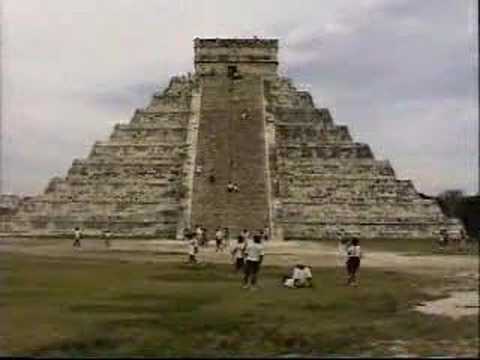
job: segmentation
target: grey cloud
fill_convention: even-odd
[[[357,141],[368,142],[379,158],[390,158],[400,177],[412,177],[420,191],[434,193],[450,187],[459,187],[470,192],[476,191],[477,125],[478,117],[476,79],[478,72],[476,61],[476,7],[466,0],[314,1],[291,2],[265,1],[226,2],[222,1],[143,1],[119,0],[111,1],[5,0],[3,37],[4,67],[4,126],[8,139],[5,147],[8,191],[41,192],[51,176],[65,174],[73,158],[86,156],[94,141],[107,138],[115,122],[128,122],[135,107],[145,107],[153,92],[164,87],[170,76],[191,71],[193,58],[192,41],[195,36],[263,36],[280,38],[282,70],[298,84],[307,84],[318,106],[330,108],[338,123],[347,124]]]

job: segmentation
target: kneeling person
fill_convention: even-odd
[[[298,264],[293,268],[291,277],[284,277],[283,283],[285,287],[294,288],[311,287],[313,286],[312,279],[313,279],[310,267],[306,266],[302,264]]]

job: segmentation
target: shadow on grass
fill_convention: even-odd
[[[30,355],[37,357],[55,357],[64,358],[66,357],[81,358],[94,355],[103,354],[103,355],[112,354],[118,346],[119,340],[106,337],[95,338],[82,340],[68,339],[56,342],[34,349]]]

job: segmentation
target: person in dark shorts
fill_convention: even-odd
[[[76,227],[75,229],[74,227],[74,240],[73,247],[81,247],[80,238],[81,240],[81,233],[80,228]]]
[[[267,225],[265,225],[264,229],[263,233],[264,231],[264,239],[262,240],[267,241],[268,241],[270,237],[269,235],[270,231],[269,230],[269,226]]]
[[[197,264],[198,262],[196,256],[199,251],[199,246],[198,241],[195,235],[196,234],[191,233],[187,235],[188,243],[188,258],[187,263],[193,264]]]
[[[186,227],[183,230],[183,241],[185,241],[189,240],[188,236],[191,232],[190,228]]]
[[[205,247],[208,247],[208,241],[207,228],[203,227],[202,228],[202,234],[201,245]]]
[[[108,229],[106,229],[103,234],[105,245],[108,249],[111,245],[111,235],[112,235],[110,230]]]
[[[256,290],[257,277],[264,255],[264,247],[261,241],[261,237],[258,235],[254,235],[252,243],[247,244],[245,252],[246,254],[246,261],[244,269],[244,278],[243,280],[244,288],[252,288],[252,290]]]
[[[231,251],[232,257],[233,262],[234,260],[234,266],[235,272],[237,272],[242,269],[243,269],[244,265],[244,261],[246,246],[247,245],[243,237],[242,236],[238,236],[236,244],[233,247]]]
[[[356,275],[360,266],[360,260],[362,256],[361,249],[359,244],[359,240],[357,238],[353,238],[350,244],[347,249],[347,261],[346,265],[348,274],[347,285],[352,285],[356,286],[357,284],[356,279]]]

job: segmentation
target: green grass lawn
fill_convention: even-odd
[[[286,269],[266,267],[261,270],[259,291],[249,291],[241,288],[240,277],[226,265],[208,264],[196,267],[173,263],[129,263],[116,261],[75,259],[56,259],[0,254],[1,289],[0,306],[2,316],[1,353],[15,355],[73,357],[100,356],[104,357],[165,356],[207,357],[262,355],[271,356],[288,354],[315,355],[342,354],[353,355],[367,352],[375,357],[395,352],[385,345],[394,340],[406,340],[410,352],[426,355],[441,355],[453,350],[452,341],[460,352],[472,354],[478,345],[478,320],[474,317],[453,320],[425,315],[411,311],[412,305],[430,298],[421,289],[443,285],[445,280],[401,274],[396,272],[362,269],[359,288],[344,286],[344,273],[335,268],[313,268],[316,288],[291,290],[280,287],[280,279]]]

